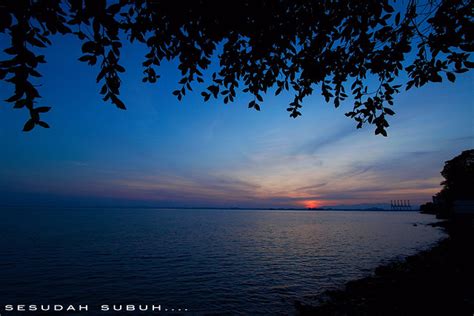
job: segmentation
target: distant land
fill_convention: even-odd
[[[203,206],[191,207],[181,206],[183,207],[165,206],[151,206],[147,205],[139,206],[140,205],[132,206],[125,206],[121,205],[113,206],[47,206],[39,205],[41,206],[21,205],[0,205],[0,209],[11,208],[40,208],[38,209],[47,208],[66,208],[89,209],[99,208],[100,209],[152,209],[163,210],[167,209],[186,210],[253,210],[262,211],[266,210],[283,211],[394,211],[389,208],[375,207],[358,207],[349,205],[341,206],[333,206],[313,208],[272,207],[262,208],[264,207],[207,207]],[[419,211],[418,207],[412,207],[412,210],[396,210],[396,212],[407,211]]]
[[[2,192],[8,195],[6,199],[0,198],[0,207],[43,207],[106,208],[163,208],[190,209],[248,209],[261,210],[265,209],[278,210],[307,210],[308,205],[304,205],[298,200],[286,203],[273,203],[263,200],[254,200],[248,199],[241,203],[237,201],[228,201],[224,202],[214,201],[191,201],[175,199],[176,200],[141,200],[111,197],[81,196],[70,196],[48,192],[24,193],[20,194],[13,192]],[[364,203],[354,203],[327,205],[322,203],[331,203],[326,201],[314,206],[319,210],[391,210],[390,200],[381,202],[377,201],[371,202],[370,200]],[[419,204],[412,200],[412,209],[419,210]]]

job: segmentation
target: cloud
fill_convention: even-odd
[[[320,134],[316,137],[312,139],[307,141],[303,144],[297,147],[295,152],[310,155],[314,155],[321,152],[329,147],[337,145],[338,143],[350,137],[354,134],[354,130],[353,126],[339,128],[328,131],[323,134]]]
[[[330,182],[322,182],[324,183],[320,183],[311,185],[298,188],[295,190],[302,190],[302,191],[318,189],[322,187],[327,186],[327,184]]]
[[[179,200],[187,203],[193,201],[207,202],[207,204],[227,202],[236,202],[240,199],[251,199],[256,197],[255,191],[259,189],[259,185],[221,175],[202,174],[198,175],[178,176],[174,174],[158,174],[153,176],[145,176],[135,175],[135,177],[131,177],[115,179],[109,183],[112,194],[124,195],[130,199],[138,199],[162,201],[169,200]]]

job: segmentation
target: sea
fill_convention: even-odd
[[[88,305],[88,311],[71,313],[71,315],[137,315],[162,314],[197,315],[295,315],[295,302],[313,303],[323,291],[340,288],[348,281],[370,275],[377,266],[401,259],[433,245],[446,236],[441,229],[426,224],[436,222],[435,217],[414,212],[382,211],[230,210],[206,209],[100,208],[5,208],[0,210],[0,315],[35,315],[27,306],[63,306],[64,311],[46,314],[64,315],[68,306]],[[135,311],[126,311],[127,307],[134,306]],[[5,311],[7,305],[16,311]],[[25,312],[16,310],[21,305]],[[114,309],[123,312],[112,313]]]

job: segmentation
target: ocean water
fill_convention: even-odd
[[[260,314],[294,314],[294,301],[311,302],[319,292],[339,287],[349,280],[369,275],[376,266],[429,247],[445,235],[441,230],[423,224],[435,221],[432,216],[409,212],[311,211],[211,210],[135,209],[6,209],[0,210],[0,309],[7,304],[89,304],[89,312],[83,315],[94,315],[99,305],[154,304],[164,309],[188,309],[183,315]],[[15,314],[0,311],[2,315]]]

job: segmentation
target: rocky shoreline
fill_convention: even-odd
[[[435,225],[444,227],[449,236],[438,243],[430,249],[408,257],[405,260],[378,267],[374,275],[347,283],[344,289],[325,292],[318,297],[319,305],[311,306],[295,303],[298,315],[425,315],[474,315],[474,235],[472,227],[459,227],[448,221]]]

